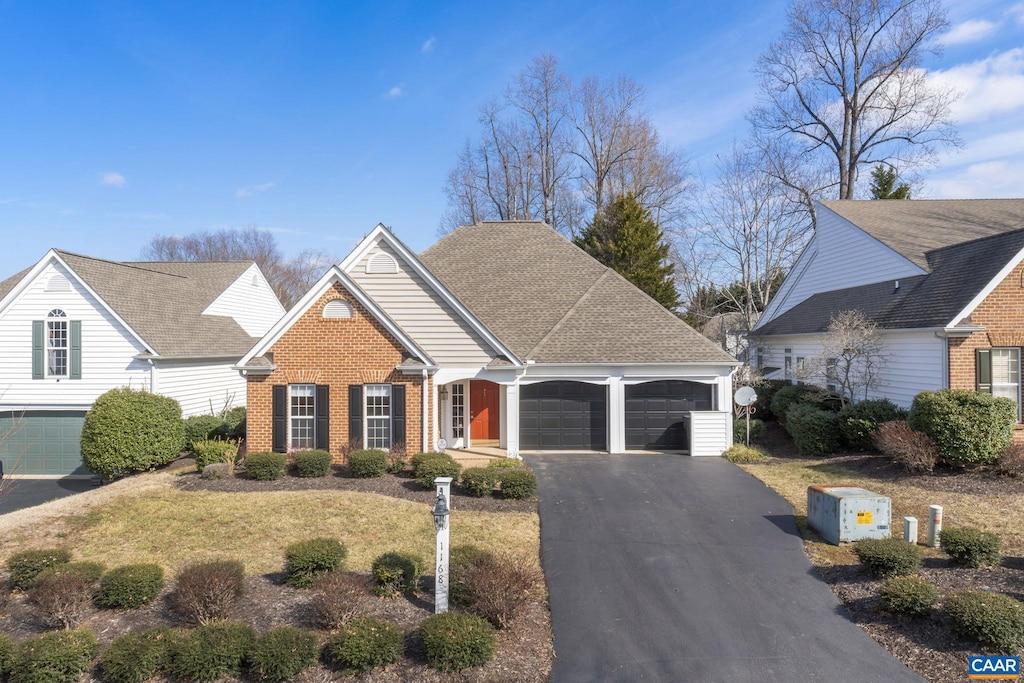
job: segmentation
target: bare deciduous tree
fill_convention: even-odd
[[[835,313],[832,317],[826,333],[822,337],[822,350],[819,356],[805,362],[802,374],[806,377],[815,379],[835,389],[842,399],[844,405],[866,399],[871,391],[879,387],[888,355],[881,329],[858,310],[848,310]]]
[[[939,147],[960,144],[949,112],[956,93],[930,85],[921,64],[925,54],[939,52],[934,38],[949,25],[940,0],[795,0],[788,12],[788,25],[781,37],[760,56],[756,70],[760,79],[761,103],[749,114],[752,125],[768,138],[786,137],[796,145],[800,156],[809,159],[825,154],[831,161],[839,199],[854,199],[858,169],[864,165],[898,161],[902,169],[931,160]]]

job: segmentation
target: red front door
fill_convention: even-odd
[[[499,386],[492,382],[484,380],[471,380],[470,385],[470,414],[471,418],[470,435],[472,441],[496,440],[500,438],[499,393]]]

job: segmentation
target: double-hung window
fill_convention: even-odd
[[[992,392],[993,396],[1009,398],[1018,406],[1018,419],[1019,421],[1020,371],[1020,348],[992,348],[991,353],[992,381]]]
[[[53,308],[48,315],[47,320],[47,375],[53,377],[68,377],[69,328],[67,317],[63,310]]]
[[[370,384],[365,386],[366,443],[366,448],[389,449],[391,445],[392,426],[391,422],[392,412],[391,408],[392,388],[390,384]]]
[[[290,386],[289,410],[290,418],[290,449],[295,450],[301,450],[314,448],[315,442],[315,406],[316,386],[312,384],[296,384]]]

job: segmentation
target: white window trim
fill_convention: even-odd
[[[994,347],[990,350],[992,361],[992,369],[991,388],[992,394],[998,396],[996,393],[996,387],[1006,388],[1013,387],[1016,395],[1014,399],[1017,406],[1017,423],[1021,422],[1021,349],[1018,347]],[[1008,351],[1015,355],[1016,365],[1017,382],[1013,383],[1009,382],[996,382],[995,365],[994,361],[996,352],[1005,352]]]
[[[364,384],[362,393],[363,405],[363,449],[374,448],[389,451],[392,444],[394,436],[393,431],[393,392],[390,384],[382,383]],[[371,417],[368,410],[369,387],[387,387],[388,408],[387,423],[388,428],[387,447],[375,446],[370,445],[370,422]],[[383,419],[379,416],[371,416],[375,419]]]
[[[287,401],[288,420],[287,423],[287,444],[289,452],[315,448],[316,442],[316,385],[308,383],[288,384]],[[293,414],[292,396],[293,388],[300,386],[308,386],[313,388],[312,399],[312,415],[308,418],[311,422],[311,445],[300,447],[295,445],[293,435],[293,422],[295,419],[308,419],[302,416],[298,418]]]
[[[52,309],[47,316],[45,332],[45,351],[46,377],[67,378],[70,374],[70,324],[66,313],[61,309]],[[53,371],[52,354],[56,351],[64,351],[63,373],[57,373]],[[60,346],[52,346],[54,325],[62,325],[64,345]]]

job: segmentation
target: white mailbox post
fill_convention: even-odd
[[[448,611],[449,582],[449,563],[450,509],[449,505],[450,493],[450,488],[453,478],[449,477],[439,477],[435,479],[436,493],[435,503],[432,512],[436,534],[435,591],[435,613],[443,613]]]

